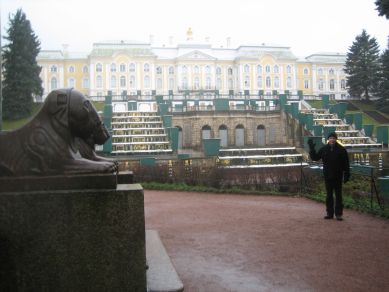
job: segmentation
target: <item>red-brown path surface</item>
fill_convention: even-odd
[[[218,292],[222,291],[389,291],[389,221],[345,209],[344,221],[323,220],[325,205],[300,197],[252,196],[242,195],[225,195],[202,193],[188,193],[145,190],[146,229],[156,229],[184,285],[184,291]]]

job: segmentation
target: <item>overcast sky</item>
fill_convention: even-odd
[[[296,56],[305,56],[319,52],[339,52],[346,53],[357,35],[364,29],[372,36],[376,38],[382,50],[386,48],[389,34],[389,20],[379,16],[375,8],[374,0],[194,0],[33,0],[1,0],[1,27],[3,36],[9,23],[8,18],[10,14],[14,14],[18,8],[22,8],[31,22],[34,31],[40,40],[42,50],[55,50],[62,49],[62,44],[69,44],[69,51],[82,52],[91,52],[93,43],[108,40],[126,40],[149,41],[149,36],[154,35],[155,43],[168,44],[169,37],[173,36],[174,43],[185,41],[187,28],[192,27],[194,40],[204,41],[207,36],[214,47],[226,46],[226,37],[231,37],[231,46],[236,47],[243,44],[273,44],[289,46]]]

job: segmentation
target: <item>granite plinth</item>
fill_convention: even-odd
[[[134,177],[133,171],[122,171],[117,174],[117,180],[118,184],[132,184],[134,181]]]
[[[116,189],[117,183],[117,175],[109,173],[110,174],[81,174],[42,176],[0,177],[0,192],[16,192],[35,191],[58,190],[87,189]]]
[[[109,190],[83,190],[16,192],[4,192],[0,194],[0,291],[146,291],[146,270],[144,204],[143,189],[139,184],[125,184]]]

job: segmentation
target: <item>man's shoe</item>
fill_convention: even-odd
[[[323,219],[333,219],[333,216],[327,215],[323,217],[325,218]]]
[[[343,220],[342,216],[336,216],[336,218],[338,221],[342,221]]]

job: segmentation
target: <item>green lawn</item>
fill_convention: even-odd
[[[33,110],[31,116],[29,117],[17,120],[3,120],[2,130],[6,130],[6,131],[10,130],[14,130],[19,128],[26,124],[35,114],[39,111],[43,104],[34,104],[33,106]]]
[[[103,102],[93,102],[94,105],[97,111],[103,111],[104,109],[104,107],[105,103]]]
[[[377,110],[375,106],[372,102],[353,101],[351,102],[357,107],[361,109],[361,111],[364,110]]]

